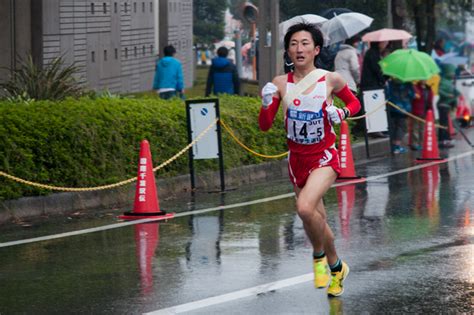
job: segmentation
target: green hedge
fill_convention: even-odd
[[[154,165],[157,166],[175,154],[187,144],[187,132],[185,106],[183,101],[178,99],[166,101],[150,97],[138,99],[117,98],[79,99],[67,99],[61,102],[41,101],[25,104],[0,101],[0,155],[2,159],[0,170],[12,175],[32,181],[58,186],[77,187],[87,187],[114,183],[136,175],[139,146],[141,140],[146,138],[150,142]],[[285,152],[286,146],[281,117],[277,118],[277,123],[269,132],[263,133],[259,131],[257,119],[260,105],[259,99],[233,96],[221,96],[220,101],[221,117],[246,145],[258,152],[271,155]],[[229,168],[268,161],[250,154],[235,143],[227,133],[223,130],[223,142],[225,167]],[[52,193],[51,191],[38,189],[0,177],[0,200]],[[187,153],[157,173],[157,177],[167,177],[188,173],[188,157]],[[206,160],[195,163],[198,171],[205,169],[218,169],[216,161]]]

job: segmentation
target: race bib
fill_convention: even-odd
[[[324,137],[324,123],[323,119],[322,108],[319,112],[307,111],[300,111],[292,109],[288,109],[287,122],[287,138],[297,143],[302,144],[312,144],[319,143]]]

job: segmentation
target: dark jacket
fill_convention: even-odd
[[[387,100],[393,103],[401,108],[407,112],[411,112],[412,108],[412,102],[415,97],[414,89],[412,83],[405,83],[398,81],[390,80],[386,88],[386,94]],[[397,109],[389,105],[389,109],[392,115],[405,116],[405,114],[401,112]]]
[[[361,75],[361,81],[360,86],[361,90],[371,90],[384,88],[386,78],[383,74],[379,62],[381,59],[381,55],[378,46],[373,44],[370,48],[366,53],[364,57],[362,70]]]
[[[212,90],[213,94],[225,93],[230,94],[239,94],[240,83],[236,66],[228,59],[223,57],[217,57],[212,60],[212,64],[209,71],[208,76],[206,87],[206,96],[210,96]]]

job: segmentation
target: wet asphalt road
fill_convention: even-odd
[[[301,222],[295,214],[294,198],[287,180],[241,188],[222,194],[198,194],[194,200],[161,200],[161,207],[184,215],[166,222],[143,224],[1,248],[1,243],[23,239],[114,224],[120,210],[105,210],[92,214],[77,213],[68,217],[44,218],[29,222],[0,227],[0,314],[137,314],[156,311],[174,313],[186,309],[187,314],[437,314],[474,314],[474,155],[468,154],[447,163],[375,178],[371,177],[414,166],[414,154],[403,155],[357,163],[357,174],[369,178],[368,182],[331,188],[325,199],[329,222],[335,234],[338,253],[350,266],[351,272],[345,283],[345,292],[341,298],[328,299],[325,290],[314,290],[311,278],[311,246],[304,233]],[[281,195],[281,199],[193,215],[186,212],[222,205],[227,205]],[[471,150],[460,137],[455,148],[441,153],[452,157]]]

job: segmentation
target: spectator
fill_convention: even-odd
[[[394,79],[389,80],[386,93],[388,100],[407,112],[411,112],[411,105],[415,95],[412,83],[405,83],[393,78]],[[399,154],[404,153],[408,150],[402,146],[402,142],[406,129],[406,115],[402,112],[392,106],[389,106],[390,115],[389,116],[389,128],[392,145],[392,154]]]
[[[444,49],[444,43],[445,43],[444,39],[440,38],[435,41],[431,54],[431,57],[439,64],[441,61],[441,57],[446,53]]]
[[[183,81],[182,66],[179,60],[173,57],[176,52],[175,48],[171,45],[167,45],[169,46],[164,47],[164,57],[157,62],[154,80],[153,89],[157,91],[161,99],[168,99],[175,96],[179,96],[183,97],[184,93],[183,86]]]
[[[209,96],[211,93],[211,88],[214,94],[224,93],[231,94],[239,94],[240,83],[237,70],[235,65],[227,58],[228,54],[228,48],[221,46],[217,51],[218,56],[212,60],[212,64],[209,70],[207,82],[206,87],[206,91],[205,96]]]
[[[449,121],[450,109],[457,107],[457,100],[459,93],[456,89],[453,82],[455,75],[455,66],[450,64],[441,64],[441,79],[439,87],[439,95],[440,97],[437,106],[439,114],[439,123],[444,126],[448,126]],[[452,142],[451,136],[447,129],[439,128],[438,135],[439,147],[444,148],[450,148],[454,146]]]
[[[372,42],[369,48],[364,57],[361,78],[361,90],[368,90],[383,89],[385,85],[386,79],[382,72],[379,62],[382,58],[381,54],[385,49],[388,44],[387,40],[382,42]]]
[[[345,43],[340,45],[340,48],[335,58],[335,71],[341,74],[346,81],[349,87],[353,94],[357,95],[357,87],[360,82],[360,68],[358,56],[357,52],[357,48],[360,41],[360,36],[357,35],[353,37],[346,40]]]
[[[420,118],[425,119],[427,110],[432,109],[433,93],[430,87],[426,83],[426,81],[419,81],[413,85],[415,95],[412,104],[412,114]],[[415,119],[409,119],[409,130],[410,134],[409,139],[411,139],[410,144],[411,149],[416,151],[422,149],[422,145],[423,137],[424,126],[423,122],[419,121]]]

